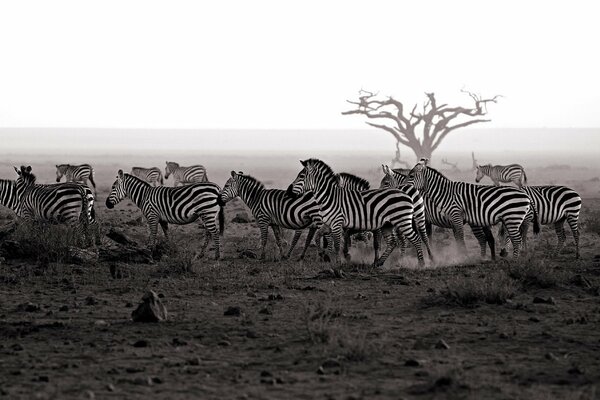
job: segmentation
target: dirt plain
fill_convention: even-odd
[[[29,260],[3,260],[0,264],[0,397],[54,399],[73,398],[342,399],[461,398],[594,399],[600,397],[600,237],[585,228],[600,209],[597,184],[585,194],[582,216],[581,259],[576,262],[571,235],[560,255],[550,255],[556,236],[549,226],[531,244],[529,251],[519,260],[480,261],[475,239],[468,237],[469,256],[455,254],[450,232],[434,231],[436,262],[420,270],[411,256],[402,261],[396,253],[381,270],[370,268],[370,243],[358,243],[352,251],[353,261],[338,267],[318,261],[313,247],[305,261],[277,261],[273,240],[269,242],[267,262],[241,256],[244,251],[258,251],[258,229],[254,223],[232,223],[235,215],[248,212],[238,199],[227,205],[223,260],[214,262],[212,250],[201,259],[194,259],[205,233],[197,224],[170,228],[178,251],[152,264],[112,263],[119,273],[111,275],[108,263],[76,265],[57,262],[39,263]],[[99,185],[96,213],[104,231],[113,226],[143,244],[148,230],[139,210],[127,199],[111,211],[103,205],[116,170],[112,164],[97,172]],[[131,322],[131,313],[147,290],[158,292],[170,314],[167,322],[143,324]],[[50,165],[33,170],[51,181],[53,172]],[[12,221],[10,210],[0,210],[0,223]],[[468,298],[468,291],[482,290],[480,298]],[[485,296],[506,293],[499,300]],[[586,176],[580,186],[590,189]]]

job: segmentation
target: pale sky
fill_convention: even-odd
[[[600,38],[599,7],[595,1],[337,1],[110,1],[0,1],[0,127],[181,128],[204,129],[365,129],[363,117],[341,115],[350,99],[362,88],[393,96],[409,104],[422,101],[424,91],[434,91],[440,102],[461,102],[469,106],[469,99],[459,93],[462,86],[486,96],[500,93],[505,97],[489,108],[492,121],[485,128],[524,127],[600,127]]]

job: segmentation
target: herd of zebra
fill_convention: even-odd
[[[400,242],[402,255],[408,241],[415,247],[420,266],[425,264],[424,249],[433,261],[429,240],[433,226],[451,228],[460,250],[465,253],[464,226],[469,225],[480,246],[481,256],[485,258],[487,246],[495,259],[495,239],[491,229],[498,224],[502,251],[511,241],[514,257],[518,257],[531,223],[535,233],[539,232],[539,224],[553,224],[558,238],[556,253],[562,248],[566,238],[564,222],[568,223],[574,237],[577,259],[579,255],[578,220],[582,202],[578,193],[564,186],[528,186],[524,170],[517,164],[506,166],[477,166],[476,182],[489,175],[495,186],[480,185],[451,180],[429,166],[427,159],[422,159],[411,169],[392,169],[382,165],[384,175],[378,189],[371,189],[368,181],[349,173],[335,173],[329,165],[318,159],[301,160],[302,169],[287,189],[267,189],[258,179],[233,170],[223,189],[208,180],[206,169],[199,165],[183,167],[173,162],[166,162],[164,180],[173,175],[174,186],[166,188],[160,168],[132,168],[130,175],[119,170],[106,201],[106,207],[111,209],[128,196],[142,212],[150,229],[150,246],[155,246],[159,224],[168,238],[168,224],[186,224],[200,219],[208,232],[201,252],[202,256],[211,238],[214,242],[216,260],[221,258],[220,238],[224,229],[223,209],[226,203],[238,197],[250,208],[260,230],[261,244],[260,258],[264,260],[269,226],[273,232],[282,259],[290,257],[304,229],[309,229],[300,260],[304,257],[314,237],[321,258],[340,261],[340,249],[348,260],[352,234],[360,232],[373,232],[374,265],[381,266]],[[31,167],[15,168],[17,180],[0,180],[0,204],[13,210],[21,219],[63,222],[76,226],[86,235],[90,226],[96,226],[94,172],[90,165],[64,165],[56,165],[56,182],[66,176],[67,183],[37,184]],[[295,230],[294,237],[285,255],[282,240],[282,228]],[[379,255],[381,238],[387,243],[383,254]],[[500,186],[500,182],[514,182],[517,187]],[[101,240],[97,228],[95,241]]]

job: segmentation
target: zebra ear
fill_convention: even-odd
[[[236,176],[236,172],[232,170],[231,172],[231,176],[234,177]]]
[[[19,169],[17,167],[13,166],[13,167],[15,171],[18,175],[21,175],[21,173]]]
[[[28,173],[32,171],[32,167],[31,166],[27,166],[26,168],[26,172],[28,172]]]
[[[122,179],[123,179],[124,175],[123,171],[121,168],[118,172],[118,177]]]
[[[306,166],[306,161],[304,160],[300,160],[300,163],[304,166]]]

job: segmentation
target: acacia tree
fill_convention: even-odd
[[[357,108],[341,113],[345,115],[358,114],[374,120],[379,120],[383,123],[365,122],[369,125],[386,131],[392,134],[396,141],[396,147],[399,151],[399,145],[404,145],[412,149],[418,160],[423,157],[431,159],[432,154],[451,131],[478,123],[489,122],[490,119],[481,118],[487,115],[487,103],[496,103],[499,95],[489,98],[485,98],[465,90],[460,90],[469,96],[474,103],[472,108],[459,106],[451,107],[447,104],[438,105],[434,93],[425,93],[427,99],[420,110],[416,104],[410,112],[406,113],[403,103],[391,97],[380,97],[378,94],[363,90],[359,90],[358,101],[346,100]]]

